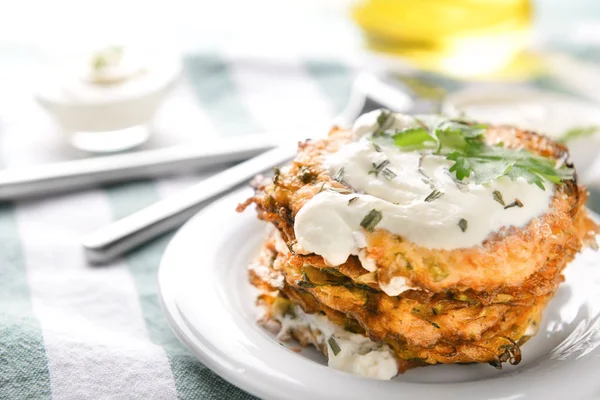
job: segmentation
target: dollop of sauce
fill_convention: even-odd
[[[388,283],[379,282],[381,290],[389,296],[397,296],[402,293],[408,290],[415,289],[415,287],[411,286],[408,279],[404,277],[400,276],[392,276]]]
[[[97,51],[91,55],[89,64],[84,73],[84,79],[91,83],[101,85],[112,85],[122,83],[126,81],[140,76],[146,73],[148,67],[144,63],[144,59],[134,51],[122,46],[107,46]]]
[[[174,80],[180,69],[179,58],[169,50],[131,46],[112,45],[99,48],[91,52],[61,60],[41,86],[38,95],[47,102],[62,104],[90,104],[118,102],[150,95],[160,90]]]
[[[289,331],[301,329],[310,331],[315,346],[327,345],[328,365],[332,368],[360,376],[383,380],[388,380],[398,374],[398,367],[391,348],[386,344],[376,343],[366,336],[349,332],[330,321],[326,316],[304,313],[297,305],[294,309],[294,316],[288,315],[277,318],[281,325],[279,336],[285,337]],[[338,347],[333,349],[332,344]]]
[[[353,194],[343,194],[326,190],[316,195],[305,204],[296,215],[294,228],[299,247],[305,251],[321,255],[329,265],[337,266],[345,262],[350,255],[359,255],[364,245],[362,221],[373,210],[381,214],[381,219],[374,229],[384,229],[423,247],[448,250],[478,246],[491,234],[506,226],[524,227],[533,219],[547,211],[554,192],[554,185],[547,181],[545,191],[521,178],[514,180],[504,176],[485,184],[457,180],[449,170],[452,162],[441,156],[422,151],[403,151],[395,146],[391,138],[371,136],[378,128],[379,110],[359,117],[353,129],[357,140],[341,147],[339,151],[327,157],[324,162],[331,176],[335,176],[343,167],[343,181],[353,189]],[[413,117],[395,114],[389,124],[392,129],[402,129],[417,125]],[[390,162],[386,166],[393,174],[373,173],[373,166],[379,165],[386,160]],[[496,198],[498,192],[506,205],[517,202],[521,205],[507,208]],[[400,291],[401,281],[397,287],[389,292]]]

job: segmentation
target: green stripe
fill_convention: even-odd
[[[173,234],[168,234],[145,245],[126,256],[126,262],[133,276],[140,299],[141,306],[147,329],[153,342],[165,348],[174,378],[179,399],[254,399],[250,395],[224,381],[197,360],[181,345],[171,331],[160,307],[157,291],[156,279],[159,263],[165,248]],[[111,187],[106,190],[115,218],[122,218],[159,200],[155,183],[146,181]]]
[[[559,94],[565,95],[577,98],[582,100],[595,101],[584,93],[575,91],[569,87],[559,80],[552,76],[548,75],[543,75],[530,82],[530,84],[533,88],[538,89],[549,91]]]
[[[126,262],[130,269],[139,293],[142,311],[151,340],[165,348],[168,356],[178,395],[182,399],[252,399],[252,396],[225,382],[198,361],[180,344],[172,333],[161,310],[156,290],[156,278],[160,259],[171,235],[167,235],[144,246],[126,256]],[[229,66],[215,54],[187,57],[185,63],[188,80],[196,94],[201,108],[209,115],[218,130],[225,135],[231,135],[258,131],[258,125],[245,107],[231,78]],[[153,203],[159,199],[154,183],[146,181],[108,188],[107,191],[115,218],[121,218]]]
[[[306,69],[332,104],[334,111],[336,115],[344,109],[348,102],[351,90],[353,75],[352,71],[345,65],[338,62],[325,60],[310,60],[305,63]]]
[[[225,61],[216,54],[203,54],[195,56],[189,56],[184,59],[185,71],[190,84],[196,94],[201,106],[207,113],[222,134],[226,136],[232,136],[258,132],[261,130],[257,123],[253,120],[238,94],[236,86],[231,78],[230,67]]]
[[[42,333],[40,326],[33,313],[27,280],[25,260],[21,246],[13,205],[4,203],[0,207],[0,308],[1,312],[0,323],[0,399],[47,399],[51,397],[50,378]]]

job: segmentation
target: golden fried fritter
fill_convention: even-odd
[[[275,287],[265,281],[264,274],[257,274],[255,269],[251,269],[251,280],[254,285],[261,288],[265,294],[261,299],[265,303],[272,305],[278,295],[288,299],[308,313],[325,313],[330,320],[353,332],[365,334],[373,340],[389,344],[394,351],[401,370],[420,365],[443,363],[487,362],[497,366],[506,361],[518,362],[520,353],[517,342],[526,340],[525,332],[532,324],[537,326],[542,310],[551,296],[547,295],[532,299],[529,306],[516,306],[509,303],[493,303],[485,306],[473,298],[454,299],[451,295],[436,294],[432,296],[422,291],[413,290],[395,298],[361,285],[356,285],[350,279],[340,280],[340,276],[330,276],[329,283],[310,272],[316,284],[307,279],[307,274],[296,269],[287,263],[287,255],[277,252],[271,239],[262,250],[263,262],[268,263],[272,273],[279,273],[286,278]],[[306,332],[292,332],[292,336],[302,343],[306,343]]]
[[[560,272],[564,267],[584,245],[593,241],[597,228],[588,216],[584,206],[587,194],[584,188],[579,187],[574,178],[556,187],[549,210],[546,214],[534,219],[524,228],[507,227],[490,235],[480,246],[450,250],[429,249],[415,244],[381,229],[365,233],[367,240],[366,254],[377,263],[379,278],[385,282],[397,275],[407,278],[410,285],[438,293],[449,289],[494,292],[510,287],[519,287],[528,277],[549,267]],[[349,131],[334,129],[327,140],[309,141],[299,145],[299,153],[292,164],[281,169],[273,180],[257,179],[254,183],[256,195],[248,201],[256,204],[260,218],[274,224],[281,232],[283,238],[292,249],[295,243],[294,226],[294,217],[303,205],[326,186],[344,189],[344,185],[332,179],[322,165],[323,158],[353,139]],[[525,148],[537,154],[559,160],[567,159],[568,154],[565,147],[537,134],[507,127],[488,128],[485,139],[492,143],[501,142],[508,148]]]
[[[375,341],[387,343],[394,351],[401,371],[414,366],[441,363],[487,362],[499,368],[503,362],[517,363],[520,359],[519,346],[532,334],[530,328],[538,325],[543,310],[563,280],[562,270],[584,246],[594,244],[598,227],[589,217],[584,207],[587,194],[574,178],[556,186],[548,212],[532,220],[524,228],[506,227],[493,233],[479,246],[450,250],[428,249],[382,229],[364,232],[367,240],[366,255],[376,263],[376,270],[371,272],[363,267],[358,257],[352,255],[341,265],[331,266],[318,254],[305,254],[295,245],[294,218],[303,205],[324,188],[345,189],[344,185],[332,179],[322,164],[324,158],[352,140],[351,132],[335,128],[326,140],[301,142],[297,156],[291,164],[278,170],[272,180],[258,176],[254,182],[255,196],[239,206],[239,212],[252,203],[256,204],[258,217],[275,225],[276,231],[265,244],[261,254],[262,268],[251,268],[251,282],[264,292],[260,300],[275,312],[283,299],[299,306],[307,313],[324,313],[333,322],[352,332],[364,334]],[[565,147],[537,134],[508,127],[490,127],[484,136],[490,144],[501,142],[508,148],[525,148],[534,153],[563,162],[569,157]],[[387,295],[381,288],[395,277],[404,277],[412,288],[394,296]],[[303,343],[309,343],[306,331],[291,334]]]

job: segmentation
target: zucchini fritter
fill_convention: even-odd
[[[296,159],[289,165],[277,170],[273,179],[258,177],[254,180],[255,196],[238,207],[239,212],[252,203],[256,204],[259,218],[274,225],[277,231],[266,243],[261,254],[261,262],[268,272],[251,269],[251,281],[265,292],[261,300],[270,308],[278,296],[299,305],[306,313],[324,313],[332,321],[351,331],[363,334],[375,341],[387,343],[394,351],[401,371],[414,366],[441,363],[487,362],[499,368],[503,362],[519,363],[521,345],[536,331],[543,310],[563,280],[562,270],[585,245],[594,245],[598,227],[589,217],[584,207],[587,194],[584,188],[577,185],[576,177],[556,186],[548,212],[533,219],[523,228],[507,227],[493,233],[479,246],[449,250],[425,248],[382,229],[365,232],[367,246],[364,253],[376,263],[376,271],[365,270],[357,256],[351,256],[340,266],[330,266],[317,254],[305,254],[295,243],[294,218],[305,203],[325,188],[347,190],[344,184],[333,179],[323,165],[324,158],[352,140],[351,131],[334,128],[326,140],[301,142]],[[487,129],[485,140],[491,144],[502,142],[508,148],[524,148],[536,154],[563,162],[569,157],[566,148],[543,136],[510,127],[492,127]],[[404,277],[411,288],[396,296],[386,295],[380,287],[396,277]],[[300,340],[304,335],[298,332],[295,337]]]

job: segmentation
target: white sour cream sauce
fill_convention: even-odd
[[[402,152],[388,139],[376,139],[381,151],[377,152],[369,135],[377,129],[377,121],[380,111],[375,111],[359,117],[353,128],[357,140],[344,146],[324,160],[329,172],[333,176],[343,167],[343,180],[358,193],[342,194],[330,191],[323,191],[312,198],[302,207],[296,216],[294,228],[298,244],[302,250],[320,255],[330,264],[336,266],[345,262],[350,255],[358,255],[365,246],[364,231],[360,223],[371,210],[379,210],[383,217],[376,227],[401,236],[423,247],[449,250],[480,245],[491,233],[508,226],[523,227],[536,217],[547,211],[554,192],[554,185],[545,181],[545,191],[521,178],[514,181],[507,177],[503,177],[484,185],[472,183],[459,185],[448,170],[452,163],[442,156],[430,155],[423,156],[418,152]],[[389,181],[382,175],[369,174],[373,164],[378,164],[387,159],[391,162],[386,166],[397,175]],[[402,129],[416,125],[414,117],[396,114],[391,129]],[[495,189],[501,193],[506,204],[510,204],[518,198],[524,206],[506,209],[492,196]],[[444,195],[430,202],[425,202],[425,198],[432,193],[432,185]],[[393,282],[395,288],[390,288],[390,293],[407,290],[406,282]],[[461,219],[468,221],[464,233],[459,225]],[[354,197],[359,198],[349,204],[349,200]],[[424,174],[430,178],[427,184]]]
[[[151,49],[121,46],[109,46],[92,53],[72,59],[67,59],[59,65],[60,68],[43,83],[38,95],[46,101],[51,103],[83,105],[111,103],[130,100],[149,95],[160,90],[174,80],[179,72],[179,59],[169,51],[160,49]],[[102,66],[95,68],[93,64],[102,61]]]
[[[361,376],[383,380],[388,380],[398,374],[398,367],[391,348],[386,344],[379,344],[373,341],[366,336],[349,332],[328,320],[325,316],[313,314],[306,314],[299,307],[295,307],[295,317],[285,316],[279,319],[281,326],[280,336],[285,336],[290,330],[302,328],[310,328],[317,345],[327,344],[328,365],[332,368]],[[332,336],[340,350],[336,356],[328,341]]]

